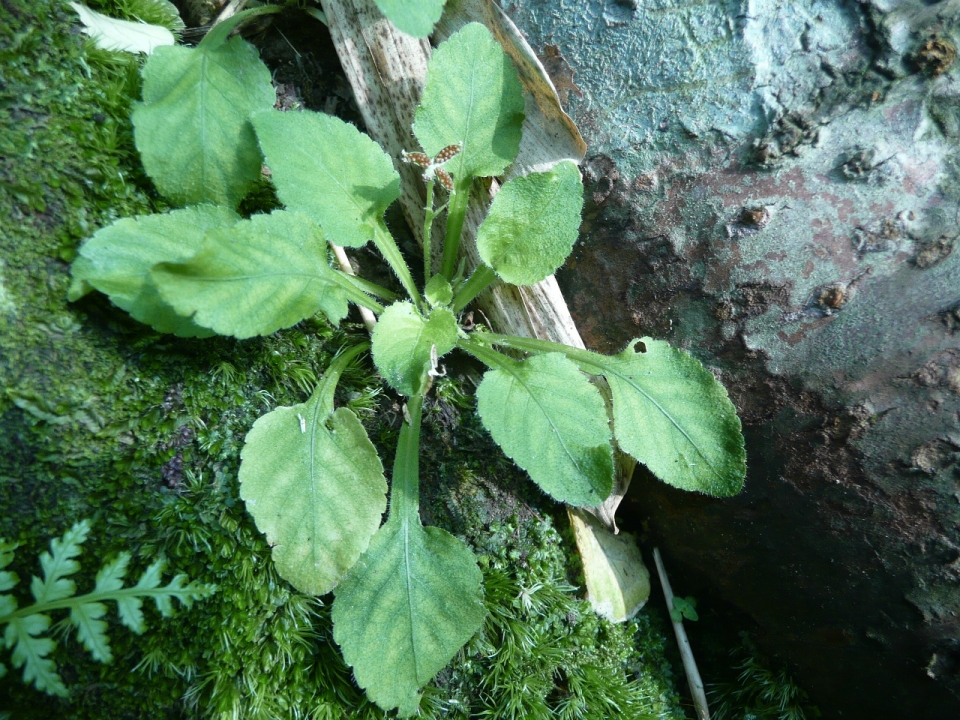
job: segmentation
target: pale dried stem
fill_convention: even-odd
[[[653,553],[655,562],[673,627],[678,644],[682,662],[691,694],[696,710],[698,720],[709,720],[710,716],[704,686],[695,661],[690,643],[681,620],[674,619],[673,604],[674,597],[658,547],[653,549]]]
[[[348,256],[342,247],[332,242],[328,242],[343,272],[352,276],[356,275]],[[362,320],[369,333],[372,333],[377,323],[377,319],[373,312],[368,308],[358,305]]]

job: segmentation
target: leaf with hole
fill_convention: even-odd
[[[488,30],[478,23],[471,23],[460,30],[435,50],[429,65],[420,107],[416,113],[414,132],[425,152],[432,157],[448,146],[462,143],[462,151],[444,166],[453,174],[459,188],[473,178],[499,175],[515,158],[519,149],[524,111],[522,88],[515,69],[510,60]]]
[[[150,280],[149,270],[160,262],[180,262],[188,259],[198,251],[208,230],[232,226],[241,219],[231,209],[209,205],[200,205],[163,214],[148,215],[122,219],[99,231],[82,246],[71,270],[74,280],[70,298],[77,299],[80,294],[79,289],[85,283],[109,296],[111,301],[139,321],[151,325],[154,329],[184,337],[207,337],[213,333],[179,314],[163,300]]]
[[[746,468],[744,445],[739,418],[721,383],[693,357],[663,341],[642,338],[634,341],[619,354],[611,357],[595,355],[597,367],[602,368],[612,393],[615,436],[620,447],[646,466],[660,479],[679,488],[721,497],[734,495],[742,489]]]
[[[241,496],[259,528],[267,537],[278,572],[301,592],[322,595],[333,589],[366,549],[385,512],[387,484],[377,452],[355,414],[347,408],[334,409],[334,390],[346,359],[351,359],[355,352],[334,362],[307,403],[276,409],[258,419],[246,437],[239,474]]]
[[[351,125],[335,117],[310,111],[290,112],[271,111],[255,115],[253,122],[280,200],[289,208],[303,212],[320,225],[330,240],[345,247],[361,247],[373,238],[377,231],[387,233],[382,214],[399,196],[399,177],[389,156],[370,138]]]
[[[482,259],[505,281],[517,285],[532,285],[548,277],[565,261],[577,239],[583,202],[583,188],[579,171],[574,163],[564,160],[547,172],[533,173],[508,181],[494,198],[489,212],[478,232],[477,249]]]
[[[533,356],[522,363],[501,355],[495,369],[487,372],[477,390],[478,411],[485,426],[499,445],[546,492],[558,500],[576,506],[598,506],[612,490],[613,458],[610,430],[604,403],[599,392],[571,360],[558,353]]]
[[[321,311],[336,325],[348,312],[344,293],[327,262],[327,249],[322,232],[306,216],[285,211],[276,211],[268,215],[256,215],[231,227],[209,231],[198,253],[184,262],[157,264],[151,272],[151,279],[163,299],[179,313],[220,334],[243,338],[267,334],[290,326]]]
[[[145,169],[161,193],[176,204],[185,205],[206,202],[236,207],[260,176],[262,159],[249,117],[254,112],[271,108],[276,100],[269,70],[259,58],[255,48],[238,36],[224,43],[203,43],[195,48],[179,46],[159,47],[150,56],[143,70],[143,101],[132,113],[136,142]]]

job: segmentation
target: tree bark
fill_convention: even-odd
[[[588,347],[616,352],[632,337],[649,334],[688,348],[723,378],[744,420],[750,466],[746,490],[733,500],[715,500],[673,490],[647,477],[634,479],[639,514],[680,578],[731,602],[758,624],[760,646],[789,660],[826,715],[850,718],[960,718],[960,252],[955,252],[960,206],[960,76],[954,60],[960,17],[960,1],[882,0],[714,0],[702,4],[669,0],[503,0],[504,9],[549,64],[589,147],[585,170],[589,193],[579,252],[557,276]]]

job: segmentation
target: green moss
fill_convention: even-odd
[[[810,704],[806,693],[796,685],[785,669],[773,670],[746,633],[741,633],[742,645],[730,652],[735,661],[735,669],[739,671],[736,682],[725,683],[711,689],[710,698],[716,720],[810,720],[821,717],[820,710]]]
[[[96,664],[71,637],[61,638],[55,659],[72,694],[66,701],[38,694],[11,673],[0,681],[0,695],[17,718],[379,718],[383,715],[356,689],[332,639],[328,599],[302,596],[275,574],[266,544],[239,501],[236,475],[243,438],[256,418],[275,406],[302,402],[337,349],[363,335],[356,325],[335,330],[315,320],[258,340],[182,340],[156,334],[128,318],[97,293],[68,304],[69,264],[81,240],[118,217],[165,209],[139,166],[127,115],[138,92],[138,58],[94,50],[76,30],[74,16],[59,0],[11,0],[0,11],[0,218],[0,377],[0,535],[21,543],[14,570],[27,579],[47,541],[81,517],[94,521],[78,583],[88,586],[104,558],[123,549],[134,553],[131,576],[162,555],[170,570],[219,586],[217,594],[166,622],[147,609],[148,632],[139,638],[118,625],[109,630],[116,660],[110,665]],[[597,619],[577,593],[575,554],[554,528],[551,506],[482,433],[461,379],[444,379],[428,409],[424,432],[424,517],[463,536],[482,557],[489,615],[482,631],[424,693],[425,717],[681,717],[663,660],[663,636],[644,618],[618,627]],[[401,415],[397,400],[382,391],[368,364],[358,363],[345,372],[337,400],[360,412],[389,467]],[[265,189],[249,209],[272,202]],[[455,378],[470,369],[450,367]]]

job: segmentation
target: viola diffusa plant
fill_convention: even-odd
[[[496,442],[549,496],[574,506],[597,506],[611,493],[615,443],[669,484],[721,497],[741,489],[745,460],[739,421],[723,387],[694,358],[662,341],[640,338],[612,358],[561,344],[505,335],[461,323],[460,315],[470,302],[497,280],[526,286],[546,278],[564,262],[578,235],[583,190],[578,167],[569,161],[507,181],[495,197],[476,238],[483,264],[466,277],[458,267],[459,246],[470,189],[476,179],[502,175],[518,153],[524,104],[522,88],[511,62],[484,26],[470,23],[434,51],[413,131],[422,148],[393,159],[357,128],[324,113],[275,111],[269,72],[251,45],[229,34],[239,21],[272,10],[259,7],[215,27],[197,48],[161,47],[143,68],[143,102],[133,112],[136,141],[146,170],[160,191],[180,210],[119,220],[86,241],[73,267],[73,298],[95,288],[143,323],[182,337],[267,335],[321,312],[334,326],[346,316],[351,302],[375,312],[379,320],[370,340],[342,350],[305,403],[276,409],[257,420],[246,439],[239,475],[241,497],[270,544],[279,573],[301,591],[321,595],[333,591],[334,636],[360,685],[379,706],[409,716],[417,711],[420,690],[478,630],[483,619],[481,573],[470,547],[446,531],[422,525],[419,512],[418,446],[423,403],[447,353],[464,351],[489,367],[476,392],[480,417]],[[407,400],[389,490],[381,462],[355,413],[334,403],[337,381],[348,364],[368,349],[384,381]],[[384,212],[400,195],[399,161],[421,165],[426,186],[425,257],[429,259],[434,219],[447,209],[440,273],[425,260],[425,285],[418,287],[384,221]],[[354,249],[373,242],[406,290],[406,298],[330,267],[327,241]],[[259,177],[265,161],[284,209],[243,219],[236,208]],[[606,379],[610,407],[590,378]]]

